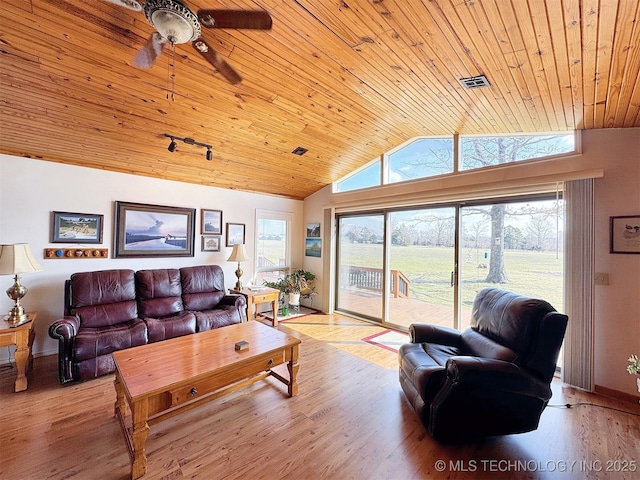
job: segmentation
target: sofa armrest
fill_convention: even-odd
[[[499,360],[469,356],[453,356],[448,359],[446,365],[446,380],[452,384],[466,388],[471,387],[480,391],[502,392],[502,394],[512,394],[537,398],[545,403],[551,396],[549,385],[513,363]]]
[[[72,365],[73,353],[73,347],[80,324],[79,318],[73,316],[67,316],[55,321],[49,328],[49,334],[51,338],[58,340],[59,346],[58,365],[59,363],[59,381],[63,384],[74,380]]]
[[[219,303],[223,305],[233,306],[237,308],[242,322],[247,322],[247,306],[246,299],[243,295],[237,294],[228,294],[223,297]]]
[[[452,346],[458,348],[462,345],[461,332],[452,328],[423,323],[412,323],[409,328],[410,341],[413,343],[432,343]]]

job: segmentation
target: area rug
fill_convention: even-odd
[[[364,341],[383,348],[393,351],[397,351],[402,344],[409,343],[409,336],[407,334],[393,330],[387,330],[380,332],[362,339]]]
[[[280,310],[278,313],[278,321],[281,322],[317,313],[317,311],[313,309],[301,306],[297,312],[290,310],[288,315],[284,316]],[[272,312],[262,312],[261,316],[268,319],[272,322],[272,316],[273,318]]]

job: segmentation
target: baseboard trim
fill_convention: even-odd
[[[636,403],[640,402],[640,396],[630,394],[606,387],[598,385],[594,385],[594,392],[602,395],[610,397],[627,402]]]

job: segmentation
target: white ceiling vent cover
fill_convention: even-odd
[[[486,87],[490,86],[490,83],[485,75],[480,75],[478,76],[463,78],[459,79],[462,85],[467,89]]]

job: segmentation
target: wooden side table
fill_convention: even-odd
[[[32,368],[33,359],[31,351],[35,335],[34,324],[38,312],[29,312],[28,315],[31,321],[12,329],[6,321],[0,319],[0,347],[15,345],[16,349],[14,356],[17,372],[17,377],[15,383],[15,392],[23,391],[27,389],[27,374]]]
[[[247,316],[248,320],[255,319],[257,309],[256,306],[262,303],[272,303],[273,327],[278,325],[277,315],[280,290],[265,287],[255,291],[248,288],[243,288],[242,290],[230,289],[230,292],[234,294],[241,294],[246,298],[247,304]]]

